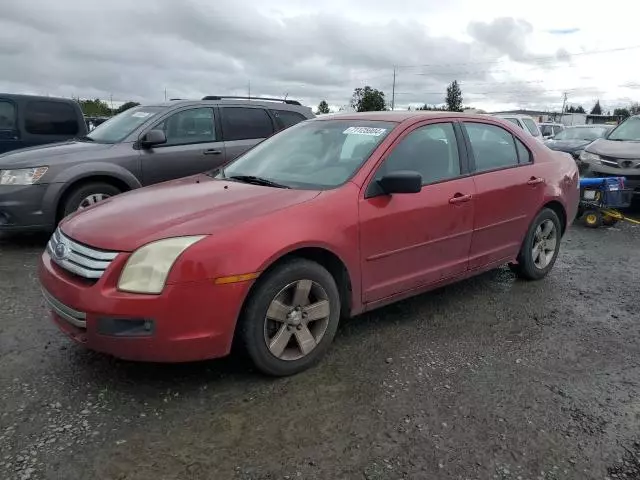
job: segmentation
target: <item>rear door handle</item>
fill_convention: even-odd
[[[222,154],[222,150],[218,149],[207,149],[209,150],[204,150],[204,155],[218,155]]]
[[[536,177],[531,177],[527,182],[528,185],[536,185],[540,184],[545,183],[545,179],[544,178]]]
[[[449,203],[451,204],[455,204],[464,203],[469,201],[472,200],[472,195],[470,195],[456,194],[455,196],[449,199]]]

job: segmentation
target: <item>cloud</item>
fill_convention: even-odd
[[[465,35],[447,34],[430,20],[434,5],[418,0],[400,0],[393,4],[379,0],[344,2],[329,0],[321,4],[288,0],[266,3],[255,0],[137,0],[112,0],[105,2],[35,0],[3,4],[0,20],[0,91],[6,91],[95,98],[149,102],[163,101],[165,87],[169,98],[199,98],[206,94],[245,95],[250,81],[252,95],[281,96],[286,94],[314,107],[323,98],[333,105],[345,105],[354,89],[367,84],[384,91],[390,100],[394,65],[397,65],[396,104],[443,103],[446,85],[457,78],[468,100],[484,103],[558,102],[559,95],[550,84],[537,85],[535,73],[571,59],[568,51],[554,44],[557,53],[541,55],[532,46],[536,30],[530,21],[508,17],[458,26]],[[464,8],[458,1],[446,7],[450,10]],[[513,66],[524,65],[524,71]]]
[[[579,32],[582,29],[578,28],[566,28],[564,29],[551,29],[547,30],[547,32],[553,35],[568,35]]]

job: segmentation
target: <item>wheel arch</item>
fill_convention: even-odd
[[[543,205],[542,209],[547,208],[553,211],[558,217],[560,221],[561,227],[561,232],[563,236],[566,231],[568,220],[566,210],[564,206],[560,201],[556,200],[551,200]]]
[[[341,318],[351,317],[353,305],[353,287],[354,287],[352,275],[343,259],[332,250],[323,246],[300,246],[294,249],[284,252],[272,258],[263,268],[260,275],[261,277],[267,274],[277,266],[286,261],[293,258],[303,258],[317,263],[324,267],[332,276],[336,282],[340,294],[341,304]],[[248,293],[245,300],[249,298],[256,287],[260,283],[259,280],[253,284]]]

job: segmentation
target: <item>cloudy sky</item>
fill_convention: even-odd
[[[582,104],[589,109],[598,97],[606,110],[640,100],[640,40],[637,36],[638,0],[613,0],[593,3],[581,1],[441,0],[139,0],[26,0],[3,2],[0,17],[0,92],[31,93],[146,102],[163,101],[166,89],[168,97],[198,98],[205,94],[246,95],[250,84],[252,95],[279,96],[288,95],[314,107],[323,98],[335,107],[347,104],[355,87],[369,85],[382,90],[391,101],[393,68],[397,66],[396,109],[423,103],[442,104],[446,85],[456,78],[462,86],[465,105],[492,110],[512,108],[561,108],[563,92],[567,92],[570,104]]]

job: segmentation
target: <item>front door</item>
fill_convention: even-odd
[[[166,144],[156,146],[150,149],[142,149],[141,154],[143,184],[148,185],[205,172],[223,165],[226,161],[225,146],[216,133],[214,118],[214,109],[208,107],[192,108],[176,112],[151,128],[164,130],[167,140]]]
[[[375,195],[365,194],[359,203],[363,303],[369,303],[461,274],[466,271],[473,226],[475,189],[473,180],[465,175],[465,166],[459,156],[459,141],[452,124],[447,122],[422,125],[408,132],[396,142],[375,174],[375,180],[393,171],[412,170],[422,174],[423,184],[421,192],[414,194]]]
[[[500,126],[476,122],[463,122],[470,146],[470,162],[476,191],[474,231],[469,260],[469,268],[473,270],[491,264],[498,263],[514,258],[518,253],[523,239],[530,224],[541,205],[544,197],[544,179],[542,173],[543,167],[534,163],[532,154],[522,141]]]

